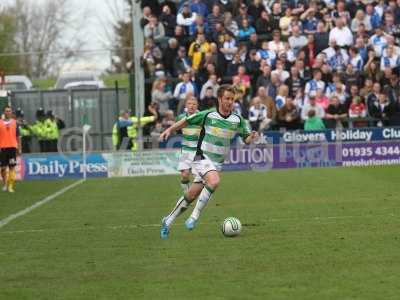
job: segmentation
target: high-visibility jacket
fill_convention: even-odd
[[[6,120],[0,119],[0,149],[3,148],[17,148],[18,146],[18,140],[17,123],[15,119]]]
[[[59,137],[59,130],[56,121],[51,119],[46,119],[44,123],[45,123],[45,132],[46,140],[57,140]]]
[[[130,150],[135,151],[138,149],[138,145],[136,141],[138,127],[139,123],[139,119],[136,117],[131,117],[130,120],[132,123],[132,125],[126,127],[127,135],[127,136],[130,140],[131,144]],[[113,145],[116,150],[118,150],[118,148],[122,142],[123,138],[122,133],[121,135],[122,128],[119,127],[119,122],[116,122],[113,127],[112,134],[112,139]],[[140,120],[140,125],[143,126],[149,123],[154,122],[156,118],[153,116],[149,116],[147,117],[141,117]]]
[[[46,127],[45,120],[42,121],[38,120],[34,123],[34,124],[30,126],[31,132],[36,136],[39,141],[48,139],[47,138],[46,133]]]

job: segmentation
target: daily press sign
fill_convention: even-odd
[[[50,155],[24,155],[22,160],[21,177],[28,180],[33,179],[49,179],[72,178],[82,177],[84,169],[84,166],[81,155],[69,155],[67,156],[56,154]],[[87,157],[86,170],[88,177],[107,177],[107,164],[102,155],[100,154],[92,154]]]
[[[390,127],[392,128],[373,128],[351,129],[330,130],[306,132],[306,131],[266,132],[265,135],[267,139],[275,144],[286,143],[299,143],[322,142],[367,142],[400,139],[400,128]]]

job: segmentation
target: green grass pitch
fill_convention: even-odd
[[[158,225],[162,216],[171,210],[181,192],[177,176],[89,180],[54,200],[0,228],[0,299],[236,299],[400,299],[400,218],[400,167],[391,167],[311,169],[285,170],[262,173],[254,172],[223,173],[221,186],[202,215],[199,225],[193,232],[188,232],[183,225],[187,213],[176,222],[167,241],[160,240]],[[0,193],[0,220],[52,194],[74,181],[37,181],[18,184],[16,195]],[[241,236],[234,238],[224,238],[219,225],[228,216],[238,217],[244,225]]]

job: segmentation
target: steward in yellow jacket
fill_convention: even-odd
[[[136,140],[139,123],[139,119],[136,117],[130,117],[130,113],[127,111],[122,111],[118,120],[113,126],[112,135],[112,139],[113,145],[115,150],[120,150],[129,149],[135,152],[138,148],[138,144]],[[155,108],[151,106],[147,107],[152,114],[152,116],[146,116],[140,118],[140,126],[143,126],[152,122],[156,121],[158,116],[157,112]]]

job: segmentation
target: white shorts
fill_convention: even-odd
[[[191,165],[194,159],[196,152],[194,151],[189,151],[191,152],[185,151],[183,152],[182,152],[180,157],[179,160],[177,170],[180,171],[185,170],[189,170],[193,167]]]
[[[193,183],[205,183],[205,181],[203,178],[208,172],[213,171],[219,171],[221,170],[221,166],[216,164],[209,159],[209,158],[205,157],[205,158],[201,160],[197,160],[193,161],[191,165],[192,167],[192,173],[194,177]]]

